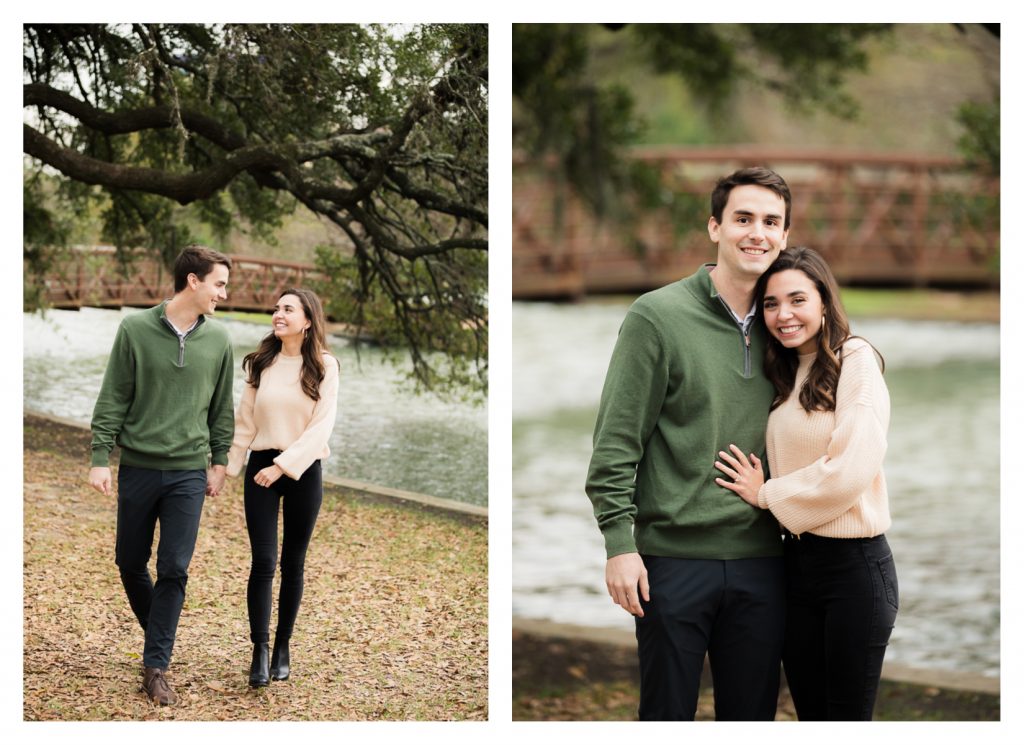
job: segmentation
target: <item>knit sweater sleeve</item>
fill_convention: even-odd
[[[108,466],[110,454],[122,429],[127,412],[134,398],[135,390],[135,361],[128,333],[123,321],[117,331],[108,361],[100,391],[95,404],[91,422],[92,438],[91,451],[91,463],[93,467]]]
[[[253,411],[255,399],[256,389],[246,382],[235,419],[235,427],[233,441],[228,456],[227,474],[232,477],[238,476],[245,461],[246,453],[254,439],[256,434]]]
[[[208,412],[208,423],[212,465],[228,465],[228,453],[232,443],[234,428],[234,414],[232,401],[234,360],[232,348],[225,336],[225,348],[217,381]]]
[[[605,540],[607,557],[637,551],[632,529],[638,509],[634,501],[636,469],[644,454],[645,446],[656,424],[666,393],[669,377],[668,364],[663,343],[657,329],[649,319],[631,310],[623,321],[608,369],[600,402],[593,440],[594,448],[587,479],[586,491],[593,504],[594,513]]]
[[[889,396],[871,347],[865,344],[846,351],[838,385],[835,424],[825,454],[810,464],[785,475],[769,479],[758,493],[759,506],[770,510],[785,528],[797,535],[827,523],[846,513],[868,489],[881,470],[887,444],[887,431],[889,419]]]
[[[319,388],[320,397],[315,406],[311,418],[301,436],[278,456],[273,459],[286,475],[297,480],[314,461],[321,457],[328,448],[328,442],[336,421],[339,371],[336,359],[329,355],[324,355],[325,376]]]

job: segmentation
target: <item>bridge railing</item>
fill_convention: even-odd
[[[284,290],[291,288],[308,288],[310,279],[319,280],[323,274],[312,265],[302,263],[264,259],[257,257],[238,255],[231,255],[233,263],[229,288],[229,304],[234,297],[235,309],[241,310],[270,311]]]
[[[72,248],[68,260],[61,262],[46,278],[45,302],[50,307],[72,309],[88,306],[99,307],[146,307],[154,305],[174,294],[173,275],[157,260],[139,254],[128,264],[120,264],[113,248],[108,246],[81,246]],[[221,309],[257,312],[270,310],[284,289],[308,286],[310,280],[322,276],[313,265],[241,255],[229,255],[232,264],[227,301],[219,304]]]
[[[513,171],[513,295],[519,297],[576,296],[591,292],[630,292],[660,286],[692,272],[699,263],[715,260],[715,250],[706,230],[710,193],[718,177],[747,165],[767,165],[785,176],[793,196],[789,245],[810,245],[823,253],[842,283],[915,285],[944,284],[987,286],[997,285],[999,179],[979,177],[954,158],[860,153],[816,153],[792,149],[737,148],[637,148],[630,156],[657,169],[665,188],[690,195],[704,205],[702,217],[681,233],[666,210],[646,212],[638,223],[625,225],[598,220],[580,201],[548,174],[547,165],[516,156]]]

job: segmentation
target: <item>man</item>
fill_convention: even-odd
[[[172,705],[177,699],[166,679],[205,496],[217,496],[224,484],[228,452],[233,436],[233,353],[225,328],[204,316],[214,312],[217,302],[225,299],[231,261],[224,254],[199,246],[185,247],[174,265],[174,297],[153,308],[125,317],[118,329],[92,419],[92,467],[89,474],[90,486],[109,496],[112,486],[109,455],[115,443],[121,447],[115,559],[132,609],[144,631],[143,689],[154,703]],[[161,524],[154,586],[147,568],[157,520]]]
[[[620,329],[602,393],[586,489],[607,547],[606,582],[612,600],[635,616],[641,677],[639,717],[644,720],[694,719],[705,653],[711,662],[717,720],[771,720],[775,717],[784,619],[784,579],[778,526],[769,511],[754,509],[715,482],[717,453],[732,443],[764,459],[766,420],[774,393],[760,366],[767,339],[755,319],[754,283],[787,245],[791,196],[784,179],[766,168],[747,168],[720,180],[713,191],[708,233],[718,248],[716,265],[705,265],[691,276],[640,297],[631,307]]]

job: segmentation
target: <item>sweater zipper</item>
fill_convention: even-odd
[[[179,354],[177,366],[180,368],[184,367],[185,340],[200,327],[198,322],[184,335],[179,335],[177,331],[166,317],[162,319],[172,331],[178,339],[179,343]]]
[[[184,367],[185,340],[198,330],[201,324],[197,318],[197,321],[189,331],[183,336],[179,338],[179,366]]]
[[[744,378],[750,378],[752,374],[751,371],[751,343],[749,333],[744,331],[742,324],[736,320],[730,308],[721,295],[716,295],[727,312],[730,318],[736,325],[744,342]]]
[[[744,333],[741,327],[741,333],[743,333],[745,345],[745,368],[744,378],[751,378],[751,345],[749,333]]]

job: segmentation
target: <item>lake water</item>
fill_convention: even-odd
[[[331,348],[342,364],[337,423],[330,441],[331,455],[323,464],[326,474],[481,505],[487,505],[487,413],[484,405],[442,401],[431,395],[415,395],[403,381],[405,370],[385,361],[379,351],[362,346],[359,363],[354,350],[345,339],[330,337]],[[80,311],[50,310],[44,318],[37,314],[24,314],[24,406],[30,409],[88,423],[103,376],[110,347],[121,318],[137,309],[111,310],[85,308]],[[244,384],[240,361],[270,329],[265,325],[221,319],[230,332],[237,366],[233,383],[236,407]]]
[[[887,536],[896,558],[902,606],[886,657],[890,661],[915,667],[968,671],[996,677],[1000,672],[999,393],[999,325],[853,319],[853,331],[868,338],[884,354],[892,407],[886,469],[893,521]],[[584,625],[633,629],[632,619],[609,599],[604,584],[604,546],[584,490],[596,410],[610,354],[628,303],[591,301],[570,305],[513,303],[512,316],[514,387],[512,404],[513,438],[512,611],[517,616]]]

